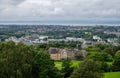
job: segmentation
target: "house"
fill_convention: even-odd
[[[61,49],[53,48],[49,48],[49,52],[50,56],[53,60],[61,60]]]
[[[66,58],[75,59],[75,55],[80,54],[81,54],[85,57],[87,53],[86,52],[86,51],[76,49],[72,48],[58,49],[60,48],[49,48],[49,52],[50,56],[53,60],[60,60],[64,58],[65,59]]]
[[[75,53],[74,49],[70,48],[66,48],[62,50],[61,53],[61,58],[67,58],[74,59],[75,55]]]

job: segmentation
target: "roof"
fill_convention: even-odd
[[[59,53],[59,49],[55,48],[50,48],[49,51],[50,54],[54,54]]]

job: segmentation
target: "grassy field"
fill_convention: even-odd
[[[107,74],[106,72],[104,78],[120,78],[120,72],[108,72]],[[73,67],[77,67],[82,61],[72,61],[72,65]],[[62,63],[63,62],[55,62],[55,66],[60,70],[62,66],[61,67]],[[113,64],[111,62],[107,62],[109,64]]]
[[[72,61],[72,65],[73,67],[77,67],[82,61]],[[61,67],[62,63],[63,62],[55,62],[55,66],[59,69],[61,69],[62,65]],[[113,63],[111,62],[107,62],[109,65]]]
[[[72,65],[73,67],[77,67],[79,64],[80,63],[83,61],[72,61]],[[63,62],[55,62],[55,66],[59,69],[61,69],[62,65],[61,67],[62,63]]]
[[[110,73],[105,73],[105,77],[103,78],[120,78],[120,72],[108,72]]]

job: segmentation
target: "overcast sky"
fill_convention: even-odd
[[[49,22],[60,23],[95,23],[101,23],[120,24],[120,0],[0,0],[0,21],[39,21],[49,23]]]

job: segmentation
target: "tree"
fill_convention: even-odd
[[[115,71],[120,71],[120,50],[116,52],[114,60],[112,66],[112,70]]]
[[[71,59],[67,58],[68,59],[63,59],[61,72],[64,74],[64,78],[68,78],[71,74],[73,71],[73,66],[72,68],[71,64],[72,66]]]
[[[47,44],[41,44],[37,45],[36,49],[39,51],[41,49],[47,50],[49,48]]]
[[[33,60],[33,64],[32,67],[33,65],[32,69],[33,67],[33,72],[32,72],[34,76],[32,77],[35,78],[61,78],[62,77],[61,73],[56,69],[58,68],[55,68],[55,66],[54,62],[50,57],[48,53],[42,50],[40,51],[36,51],[36,53]]]
[[[48,53],[43,49],[39,49],[39,51],[33,46],[29,45],[31,46],[25,45],[21,43],[16,44],[16,43],[9,41],[11,42],[8,42],[0,43],[0,77],[3,78],[60,78],[62,77],[60,71],[58,71],[54,64],[54,63],[53,59],[52,61]]]
[[[110,65],[105,62],[101,62],[100,65],[101,63],[101,70],[104,72],[110,72],[111,68],[110,70]]]
[[[101,56],[101,61],[112,62],[112,60],[113,60],[111,55],[107,53],[103,52],[99,55]]]
[[[98,62],[91,60],[85,60],[84,62],[80,64],[78,68],[75,70],[71,76],[71,78],[102,78],[103,76],[101,69],[101,67],[99,63],[100,62]]]
[[[23,44],[19,43],[17,45],[13,42],[4,42],[6,43],[1,43],[0,48],[0,67],[1,65],[0,72],[0,77],[3,78],[32,78],[32,71],[31,73],[32,69],[31,67],[32,63],[32,61],[33,55],[32,57],[33,53],[32,55],[33,51],[32,53],[32,47],[27,46]]]
[[[85,57],[81,54],[76,54],[78,55],[75,55],[76,60],[83,60],[84,58]]]
[[[105,52],[109,54],[114,57],[116,50],[114,50],[118,47],[116,46],[109,46],[103,50]]]
[[[88,52],[87,59],[93,59],[95,61],[112,61],[112,56],[110,54],[103,52],[90,52],[89,54]]]

